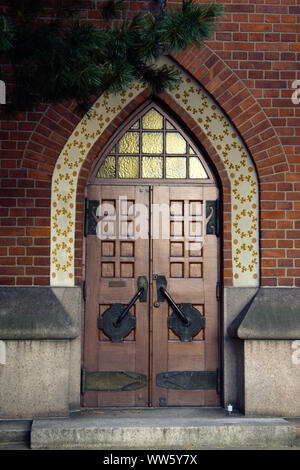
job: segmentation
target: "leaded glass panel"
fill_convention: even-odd
[[[153,108],[145,114],[142,119],[142,125],[143,129],[148,129],[152,130],[157,129],[163,129],[163,116],[159,113]]]
[[[186,157],[166,157],[166,178],[178,179],[182,179],[186,178]]]
[[[129,156],[131,157],[120,156],[119,159],[119,168],[118,175],[119,173],[119,178],[138,178],[139,176],[139,157],[135,157]]]
[[[144,156],[146,157],[142,157],[142,178],[163,178],[163,158],[161,157],[152,157]]]
[[[189,177],[192,179],[207,179],[208,177],[206,172],[199,158],[197,157],[191,156],[189,159]]]
[[[104,162],[100,168],[97,174],[97,177],[100,178],[115,178],[115,172],[116,168],[115,167],[115,156],[107,156]]]
[[[179,132],[167,132],[166,135],[166,153],[169,154],[186,154],[186,150],[187,144],[186,146],[186,141],[181,135]]]
[[[128,154],[135,153],[139,153],[139,133],[137,132],[128,132],[120,139],[119,144],[119,153],[124,153]]]
[[[199,179],[201,180],[209,178],[204,165],[199,157],[199,153],[191,145],[188,140],[163,113],[158,111],[153,107],[144,112],[117,141],[109,152],[109,154],[104,160],[97,172],[97,178],[114,179],[135,179],[139,178],[146,179]]]

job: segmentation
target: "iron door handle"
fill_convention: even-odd
[[[127,306],[122,310],[119,316],[115,322],[114,321],[114,326],[118,326],[121,322],[126,316],[130,310],[131,308],[143,293],[145,289],[142,286],[131,300]]]
[[[184,312],[183,312],[172,298],[168,292],[166,291],[164,287],[160,287],[160,290],[169,303],[172,307],[179,318],[185,325],[189,325],[189,321]]]
[[[128,334],[132,329],[136,328],[136,318],[128,312],[138,299],[142,302],[147,302],[148,281],[146,276],[139,276],[137,282],[138,291],[125,308],[122,308],[124,304],[118,303],[114,303],[98,318],[97,323],[98,328],[103,330],[106,335],[111,338],[111,342],[121,342]]]

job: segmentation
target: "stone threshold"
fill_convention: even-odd
[[[124,450],[183,449],[196,450],[202,448],[216,449],[221,448],[291,448],[296,445],[296,427],[286,419],[274,417],[250,417],[235,413],[229,414],[222,408],[166,407],[168,408],[111,408],[83,409],[79,412],[71,413],[69,418],[34,419],[31,428],[31,449],[85,449]]]
[[[29,445],[30,441],[30,434],[31,430],[32,420],[25,420],[17,419],[13,420],[0,419],[0,445],[7,444],[20,444]]]

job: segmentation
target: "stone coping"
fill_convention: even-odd
[[[74,339],[79,336],[80,332],[81,292],[81,287],[0,287],[0,340],[44,340],[48,339],[55,340]]]
[[[81,296],[81,287],[33,287],[0,287],[0,340],[65,339],[74,339],[80,335]],[[271,339],[275,340],[300,339],[300,288],[260,288],[232,322],[227,329],[229,336],[241,339]]]
[[[229,336],[244,339],[281,340],[296,339],[300,339],[300,288],[260,288],[232,322],[227,329]]]

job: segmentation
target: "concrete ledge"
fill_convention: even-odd
[[[187,410],[182,409],[152,410],[138,413],[128,410],[126,414],[119,413],[114,417],[104,411],[95,416],[88,415],[84,416],[80,415],[69,419],[49,420],[34,420],[32,425],[31,438],[31,449],[176,449],[196,449],[206,447],[214,448],[227,447],[253,447],[264,448],[293,446],[295,442],[295,428],[287,423],[284,419],[232,417],[216,418],[211,419],[201,416],[201,408]]]
[[[245,404],[244,411],[246,415],[274,416],[295,417],[300,416],[300,401],[299,397],[300,385],[300,364],[293,360],[293,340],[244,340],[244,364],[245,370],[244,374],[245,386]]]
[[[28,419],[40,417],[69,416],[70,384],[70,362],[71,340],[20,340],[18,341],[6,341],[6,364],[0,366],[0,419]],[[76,375],[79,380],[80,365]]]
[[[73,339],[79,336],[80,332],[80,325],[79,325],[81,302],[81,289],[77,287],[72,288],[64,287],[0,287],[0,340],[28,340],[51,339]]]
[[[300,289],[296,288],[260,288],[257,292],[241,311],[228,327],[228,334],[232,337],[241,339],[260,340],[279,340],[300,339]]]

